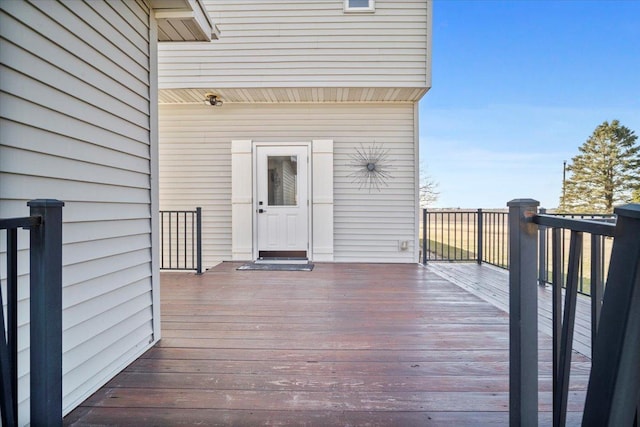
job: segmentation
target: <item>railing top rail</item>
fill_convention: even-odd
[[[473,208],[462,208],[458,209],[454,208],[420,208],[429,213],[477,213],[479,209]],[[508,210],[501,208],[480,208],[481,211],[487,213],[487,212],[492,213],[508,213]]]
[[[553,213],[545,212],[546,215],[563,217],[576,218],[593,218],[612,219],[616,218],[616,214],[611,214],[589,213]]]
[[[542,214],[533,216],[533,222],[539,225],[555,228],[560,228],[589,233],[596,235],[602,235],[612,237],[614,237],[615,223],[601,220],[597,220],[579,219],[562,217],[551,215]]]
[[[195,213],[198,211],[194,210],[161,210],[158,212],[165,213]]]
[[[468,213],[477,213],[477,209],[449,209],[429,208],[422,208],[422,210],[426,211],[429,213],[461,213],[459,212]]]
[[[29,228],[39,226],[42,222],[42,218],[39,216],[28,216],[30,217],[10,218],[6,218],[0,219],[0,229]]]

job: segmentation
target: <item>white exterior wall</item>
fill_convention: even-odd
[[[159,52],[159,83],[161,89],[178,88],[280,88],[284,87],[347,88],[425,88],[430,85],[428,26],[430,5],[426,0],[375,0],[375,13],[344,13],[344,0],[212,0],[205,3],[220,31],[219,40],[209,44],[161,44]],[[281,99],[306,98],[303,91],[300,95],[274,92],[264,94],[266,103]],[[326,94],[327,98],[348,97],[341,93]]]
[[[63,200],[63,410],[67,413],[148,348],[160,335],[154,335],[152,301],[157,298],[157,274],[152,264],[152,213],[156,208],[152,186],[152,146],[157,98],[151,76],[155,71],[156,29],[145,3],[141,1],[81,2],[35,2],[1,1],[0,6],[0,64],[0,217],[28,216],[27,200],[38,198],[54,198]],[[19,392],[21,424],[29,419],[28,276],[28,233],[21,232],[19,238]],[[6,264],[0,255],[3,291],[6,287]],[[5,240],[2,236],[0,251],[6,251]]]
[[[231,140],[250,140],[254,142],[310,142],[314,140],[332,140],[334,153],[334,187],[333,191],[334,233],[334,260],[338,262],[416,262],[416,187],[414,118],[414,104],[410,103],[378,104],[226,104],[221,107],[209,107],[201,105],[160,105],[160,209],[192,209],[197,206],[203,207],[203,260],[205,269],[217,261],[232,259],[232,181]],[[355,171],[349,157],[362,144],[365,148],[375,143],[389,150],[388,161],[393,177],[382,191],[363,189],[348,175]],[[397,241],[409,241],[409,249],[400,252]]]

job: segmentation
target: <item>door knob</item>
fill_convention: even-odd
[[[258,213],[264,213],[267,211],[264,209],[260,209],[262,208],[258,209]]]

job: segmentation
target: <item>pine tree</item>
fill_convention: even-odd
[[[583,145],[579,147],[580,154],[573,157],[567,169],[572,175],[565,181],[559,209],[561,212],[580,213],[590,212],[597,213],[612,213],[615,205],[631,202],[640,190],[640,146],[636,145],[637,137],[634,132],[621,125],[618,120],[613,120],[610,124],[606,121],[599,125]]]

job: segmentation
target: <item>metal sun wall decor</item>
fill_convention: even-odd
[[[393,177],[389,171],[392,168],[388,160],[388,156],[389,150],[385,149],[381,144],[374,143],[366,148],[361,144],[356,150],[354,154],[349,155],[351,161],[348,165],[356,169],[347,176],[351,178],[353,183],[358,183],[360,189],[367,186],[370,193],[374,189],[380,191],[382,186],[388,186],[387,181]]]

